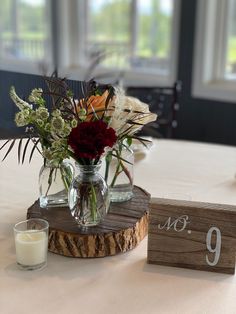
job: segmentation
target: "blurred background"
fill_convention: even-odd
[[[64,76],[68,78],[72,87],[77,90],[77,81],[97,76],[102,83],[121,82],[129,94],[138,97],[149,104],[151,109],[159,114],[159,120],[144,130],[145,135],[235,145],[236,139],[236,0],[64,0],[5,0],[1,2],[0,15],[0,138],[13,137],[23,133],[24,129],[16,128],[14,121],[16,109],[9,97],[9,87],[14,84],[19,95],[26,98],[32,88],[44,86],[42,75],[49,75],[56,70],[59,76]],[[88,76],[90,66],[93,72]]]

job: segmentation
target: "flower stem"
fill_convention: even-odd
[[[121,157],[122,155],[122,146],[120,146],[118,150],[115,150],[115,157],[117,160],[117,164],[114,176],[110,185],[111,188],[113,188],[120,173],[124,172],[125,174],[128,178],[132,186],[133,183],[133,180],[130,173],[128,169],[125,165],[125,163],[132,164],[127,160],[126,160]]]
[[[133,179],[129,171],[128,170],[128,169],[124,164],[122,161],[120,161],[122,169],[123,172],[124,170],[124,172],[128,178],[130,182],[131,186],[133,183]]]
[[[65,173],[62,172],[64,172],[62,168],[60,168],[61,176],[62,180],[66,190],[68,191],[69,190],[69,186],[68,179]]]
[[[70,169],[67,169],[60,167],[61,177],[65,187],[68,192],[70,185],[72,181],[72,173]]]
[[[113,188],[115,184],[116,180],[120,173],[121,159],[120,161],[121,151],[115,150],[116,154],[117,162],[117,164],[114,176],[110,185],[111,188]]]
[[[54,169],[52,168],[51,168],[49,173],[48,182],[48,187],[46,193],[46,197],[48,195],[50,188],[52,184],[52,178]]]
[[[93,221],[96,221],[97,215],[97,199],[95,189],[93,184],[91,182],[91,213]]]
[[[110,164],[112,159],[112,155],[111,152],[109,152],[106,157],[105,159],[106,165],[105,170],[105,174],[104,178],[106,182],[108,181],[109,171]]]

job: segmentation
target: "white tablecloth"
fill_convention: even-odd
[[[12,228],[15,223],[25,219],[27,209],[37,197],[38,182],[38,174],[42,161],[40,157],[35,154],[30,165],[26,162],[23,166],[17,164],[17,153],[15,149],[0,166],[0,314],[50,313],[65,314],[81,313],[112,314],[132,313],[141,314],[157,313],[196,314],[236,313],[236,276],[146,264],[147,244],[146,239],[133,251],[115,256],[98,259],[74,259],[48,253],[48,267],[40,271],[28,272],[18,270],[15,261],[15,252]],[[167,140],[158,140],[147,154],[136,153],[135,176],[135,183],[150,192],[153,196],[231,204],[236,204],[236,181],[234,177],[236,172],[236,148],[220,145],[215,145]]]

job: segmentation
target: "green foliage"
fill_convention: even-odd
[[[236,35],[235,37],[231,37],[229,41],[228,57],[229,61],[233,63],[235,63],[236,61]]]
[[[102,40],[115,41],[124,41],[128,42],[130,38],[129,32],[127,31],[130,27],[130,8],[131,0],[111,0],[109,1],[103,1],[102,5],[100,6],[98,10],[94,10],[90,11],[91,20],[90,18],[91,27],[92,31],[90,35],[90,40],[96,40],[104,41]]]
[[[6,1],[1,1],[0,18],[1,23],[1,27],[3,31],[3,32],[8,31],[11,29],[10,13],[11,7],[11,0],[4,0]]]
[[[113,53],[118,51],[120,55],[119,60],[115,57],[111,55],[106,62],[107,65],[113,64],[119,62],[120,66],[124,66],[131,48],[132,35],[130,31],[132,27],[131,22],[131,0],[112,0],[103,1],[99,4],[94,5],[95,2],[91,1],[89,13],[89,20],[90,26],[89,41],[94,42],[104,42],[104,53],[108,53],[107,49],[106,42],[117,43],[118,45],[108,47]],[[164,57],[168,56],[170,47],[169,37],[171,24],[170,17],[161,11],[159,1],[151,0],[151,10],[143,12],[139,12],[138,21],[138,39],[136,49],[136,55],[140,57]],[[46,36],[46,17],[44,5],[31,5],[29,2],[19,1],[17,13],[18,19],[18,38],[24,40],[44,40]],[[1,4],[0,17],[3,39],[11,39],[13,35],[12,20],[14,18],[12,14],[12,0],[4,0]],[[30,55],[30,51],[24,51],[24,54]],[[103,48],[98,47],[99,53]]]
[[[46,18],[45,9],[43,5],[31,5],[20,0],[17,10],[18,26],[18,30],[19,38],[26,39],[40,39],[46,36],[42,34],[46,34],[45,25],[47,25]],[[2,33],[3,38],[11,38],[13,29],[12,28],[13,23],[12,19],[14,19],[13,13],[12,6],[13,1],[9,0],[1,1],[0,19],[1,23],[1,28],[3,31],[3,35]]]
[[[168,56],[169,51],[170,47],[170,40],[171,24],[170,17],[161,12],[159,2],[152,0],[152,8],[151,13],[140,12],[140,22],[138,44],[138,55],[142,57],[151,57],[153,56],[164,57]]]
[[[90,40],[98,42],[108,41],[117,42],[126,45],[126,49],[129,49],[132,35],[130,31],[131,27],[131,0],[112,0],[108,1],[104,1],[98,10],[96,7],[90,12],[90,19],[91,27]],[[171,24],[170,17],[161,11],[159,1],[152,0],[151,5],[151,10],[146,12],[139,12],[138,21],[138,35],[137,50],[136,54],[141,57],[164,57],[168,56],[170,48],[170,38]]]
[[[130,146],[132,145],[132,138],[131,137],[127,137],[126,142],[127,140],[127,145]]]

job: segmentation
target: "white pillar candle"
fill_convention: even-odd
[[[16,252],[17,262],[22,265],[29,266],[39,265],[40,264],[46,262],[47,250],[48,243],[47,240],[47,236],[45,232],[44,231],[36,230],[27,230],[27,231],[16,234],[15,242],[16,248]]]

